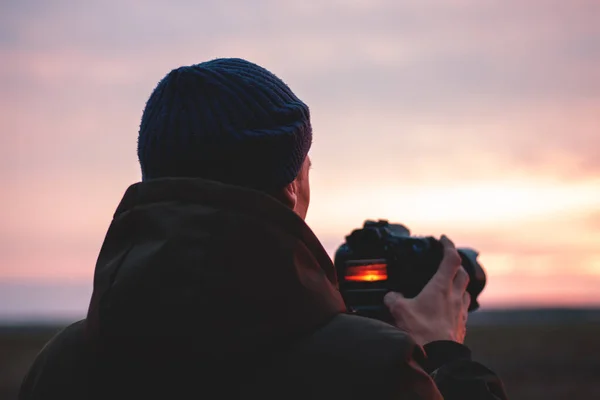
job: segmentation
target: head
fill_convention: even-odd
[[[143,113],[138,140],[138,155],[142,171],[142,180],[176,177],[202,178],[263,191],[277,198],[304,218],[307,211],[310,194],[308,179],[310,164],[308,152],[312,143],[312,130],[308,108],[283,81],[267,70],[257,65],[241,59],[217,59],[203,63],[174,69],[161,80],[149,98]]]

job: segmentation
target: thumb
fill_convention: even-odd
[[[405,299],[403,295],[401,293],[390,291],[384,296],[383,300],[385,305],[389,308],[390,308],[395,304],[404,299]]]

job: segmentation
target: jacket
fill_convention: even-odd
[[[20,400],[77,399],[190,398],[230,399],[252,398],[273,399],[506,399],[502,383],[492,371],[473,360],[467,347],[453,342],[435,342],[419,347],[408,334],[383,322],[348,314],[337,287],[334,265],[322,245],[303,220],[277,200],[261,192],[200,179],[168,178],[134,184],[127,190],[116,211],[99,254],[94,275],[94,288],[86,318],[64,329],[43,348],[22,383]]]

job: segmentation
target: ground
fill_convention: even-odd
[[[469,328],[467,343],[472,350],[475,358],[498,373],[504,382],[510,400],[529,399],[551,400],[556,399],[600,399],[600,321],[565,321],[561,323],[551,322],[526,324],[522,322],[515,324],[497,324],[489,323]],[[47,341],[61,327],[29,327],[0,328],[0,400],[15,400],[19,383],[35,355]]]

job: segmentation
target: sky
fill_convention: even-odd
[[[82,3],[63,0],[5,0],[0,3],[0,227],[0,317],[83,315],[88,303],[96,258],[114,211],[127,186],[140,180],[135,144],[144,103],[159,80],[172,69],[220,57],[241,57],[262,65],[281,77],[311,109],[314,136],[311,178],[312,199],[307,220],[330,254],[366,219],[385,219],[404,224],[416,235],[447,235],[459,246],[476,248],[489,279],[481,299],[482,308],[538,306],[600,305],[600,23],[600,2],[593,0],[447,0],[326,0],[298,2],[277,0],[227,1],[90,0]]]

